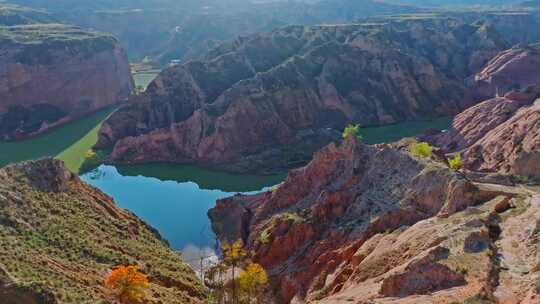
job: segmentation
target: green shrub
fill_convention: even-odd
[[[460,154],[458,153],[457,153],[452,156],[453,157],[448,158],[448,162],[450,169],[457,171],[459,171],[462,167],[462,159]]]
[[[342,135],[343,139],[347,139],[350,136],[354,136],[359,140],[361,141],[362,140],[362,136],[360,133],[360,126],[359,124],[353,125],[354,124],[349,124],[344,130]]]
[[[410,153],[414,156],[426,158],[431,158],[433,154],[433,147],[427,143],[425,142],[420,142],[418,143],[414,143],[410,145]]]

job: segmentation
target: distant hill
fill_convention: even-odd
[[[232,39],[237,36],[250,34],[292,24],[301,24],[310,25],[322,23],[340,23],[353,22],[361,18],[378,15],[408,13],[417,12],[415,8],[372,0],[325,0],[312,3],[295,1],[259,1],[233,0],[229,1],[209,0],[197,1],[151,0],[83,1],[61,0],[52,2],[47,0],[9,0],[14,3],[47,10],[56,17],[67,22],[112,33],[117,36],[133,60],[139,60],[146,56],[151,56],[162,64],[166,64],[172,59],[186,60],[200,57],[208,50],[225,40]]]
[[[32,9],[27,7],[0,2],[0,25],[19,25],[37,23],[50,23],[56,21],[49,13],[43,10]]]
[[[476,6],[480,5],[485,6],[492,6],[509,5],[516,4],[520,2],[519,0],[386,0],[385,2],[397,4],[401,4],[414,5],[421,7],[431,6],[440,7],[445,7],[468,6]]]
[[[528,0],[530,1],[525,1],[520,4],[521,6],[526,7],[540,8],[540,0]]]

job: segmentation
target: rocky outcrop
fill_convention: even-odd
[[[97,148],[113,148],[111,160],[117,162],[171,161],[185,163],[197,163],[233,171],[244,171],[287,168],[310,159],[312,152],[339,136],[339,129],[352,122],[368,125],[384,124],[458,112],[469,104],[463,98],[465,90],[463,79],[477,70],[506,45],[488,26],[467,24],[451,19],[406,21],[379,25],[357,25],[305,27],[291,26],[270,33],[241,38],[229,44],[225,44],[209,53],[206,61],[195,61],[166,70],[150,85],[146,93],[131,100],[130,104],[113,115],[105,122],[99,136]]]
[[[487,65],[478,73],[474,76],[473,85],[473,92],[475,100],[485,100],[498,94],[502,96],[511,91],[524,89],[532,85],[536,85],[540,84],[540,45],[536,44],[522,47],[518,46],[500,53],[487,63]]]
[[[341,303],[349,301],[356,303],[441,303],[462,302],[476,297],[493,300],[498,269],[497,248],[499,220],[496,209],[503,213],[510,209],[499,208],[502,200],[511,201],[512,206],[527,209],[531,199],[531,195],[518,189],[472,183],[444,165],[430,160],[413,158],[406,152],[389,145],[365,146],[350,138],[339,146],[332,144],[316,154],[312,162],[306,167],[291,171],[285,182],[270,191],[255,195],[239,195],[218,201],[216,207],[208,211],[215,231],[222,241],[243,240],[255,261],[262,264],[270,273],[277,294],[276,303]],[[517,289],[517,296],[523,298],[533,288],[534,279],[530,278]],[[537,245],[531,244],[529,250],[538,251]]]
[[[540,179],[540,100],[537,100],[533,105],[521,108],[510,118],[485,134],[486,135],[476,142],[464,151],[465,163],[466,167],[477,170],[496,171]]]
[[[0,170],[0,243],[2,247],[0,254],[0,302],[8,304],[31,303],[59,303],[114,302],[113,294],[103,287],[104,278],[113,267],[124,264],[138,265],[150,278],[150,289],[147,294],[147,303],[204,303],[204,290],[195,274],[166,243],[154,229],[128,211],[118,208],[112,199],[98,190],[87,185],[66,169],[61,161],[48,159],[7,166]]]
[[[515,94],[511,93],[504,97],[491,99],[467,110],[457,116],[451,129],[447,132],[437,136],[433,143],[444,148],[445,151],[453,153],[458,152],[462,154],[465,167],[471,170],[476,170],[494,172],[499,172],[536,178],[540,178],[538,165],[540,158],[540,100],[534,102],[534,98],[522,99],[522,94]]]
[[[489,95],[494,96],[499,91],[500,97],[494,97],[468,109],[456,116],[451,128],[446,132],[432,136],[427,136],[427,140],[442,148],[445,152],[452,153],[460,152],[464,158],[464,164],[469,170],[494,171],[510,174],[526,176],[534,178],[540,178],[540,101],[536,101],[540,96],[540,66],[539,45],[533,45],[525,47],[515,48],[503,52],[497,56],[475,77],[476,81],[472,89],[480,96]]]
[[[35,24],[29,25],[3,27],[0,35],[0,40],[3,47],[0,56],[0,139],[8,140],[22,138],[34,135],[82,116],[126,100],[133,88],[133,83],[126,54],[114,37],[78,28],[56,24]]]

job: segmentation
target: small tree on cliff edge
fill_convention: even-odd
[[[355,124],[349,124],[344,130],[342,134],[343,139],[346,139],[350,136],[354,136],[358,139],[356,140],[362,141],[363,138],[361,134],[360,133],[360,126],[359,124],[353,125]]]
[[[237,296],[236,293],[236,285],[235,272],[236,268],[241,261],[247,256],[247,252],[243,249],[244,245],[242,240],[237,240],[231,245],[225,242],[222,246],[222,250],[224,257],[224,261],[226,265],[231,266],[232,270],[232,293],[233,303],[236,303]]]

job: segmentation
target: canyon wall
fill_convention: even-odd
[[[150,85],[145,93],[130,100],[129,104],[110,117],[100,131],[97,148],[113,150],[110,161],[127,163],[157,161],[195,163],[236,172],[256,171],[261,172],[280,171],[310,161],[312,152],[341,136],[339,131],[348,124],[375,125],[454,114],[471,105],[471,100],[465,97],[467,89],[463,80],[474,73],[500,51],[509,47],[503,38],[489,26],[482,24],[468,24],[456,19],[443,18],[371,24],[303,27],[291,26],[270,32],[244,37],[222,45],[209,53],[204,61],[194,61],[165,70]]]
[[[112,33],[117,37],[128,51],[132,60],[141,60],[148,56],[165,67],[173,59],[186,61],[203,57],[207,51],[220,43],[241,35],[247,35],[262,31],[267,31],[290,24],[353,23],[360,18],[368,16],[417,12],[417,8],[401,5],[395,5],[373,0],[328,0],[311,2],[299,1],[256,1],[234,0],[223,1],[215,0],[188,0],[180,2],[172,0],[117,1],[82,1],[75,2],[58,0],[53,2],[40,0],[9,0],[11,2],[39,9],[45,9],[58,19],[68,23]],[[133,24],[143,24],[146,26],[133,26]]]
[[[126,53],[119,45],[116,39],[111,36],[75,27],[53,23],[51,24],[36,24],[1,27],[0,42],[3,46],[0,52],[0,139],[9,140],[22,138],[38,134],[53,127],[126,100],[132,92],[134,86]]]

